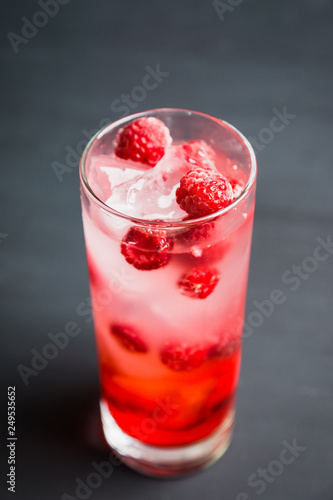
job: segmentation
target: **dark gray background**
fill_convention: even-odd
[[[245,492],[251,500],[333,500],[332,296],[333,256],[319,263],[316,270],[300,280],[296,291],[281,279],[286,272],[312,256],[319,236],[325,240],[332,231],[333,148],[332,131],[332,85],[333,3],[328,0],[264,0],[224,1],[229,10],[219,16],[212,1],[186,0],[182,1],[70,0],[15,51],[7,36],[9,32],[22,36],[23,16],[31,20],[41,8],[36,1],[2,1],[1,26],[1,181],[0,185],[1,325],[1,400],[2,436],[6,437],[6,395],[9,384],[17,387],[17,499],[58,500],[64,492],[75,497],[76,477],[85,480],[93,470],[92,462],[107,460],[98,422],[98,379],[93,330],[75,310],[89,296],[80,210],[78,172],[75,157],[60,183],[52,167],[55,161],[65,165],[68,146],[76,150],[86,138],[82,130],[92,131],[105,118],[112,120],[121,117],[116,100],[141,85],[148,65],[169,74],[139,102],[132,101],[130,112],[159,107],[181,107],[202,111],[229,121],[249,137],[259,138],[257,204],[248,297],[247,316],[257,309],[252,301],[268,299],[273,289],[281,289],[286,299],[245,341],[234,439],[226,455],[213,467],[192,477],[163,481],[141,477],[121,465],[91,494],[90,499],[219,500],[246,500]],[[21,364],[31,366],[31,348],[40,351],[49,341],[47,334],[62,331],[68,321],[76,321],[82,332],[25,386],[16,367]],[[294,440],[305,449],[260,493],[248,480],[260,468],[274,467],[282,449]],[[266,132],[275,111],[284,109],[294,117],[277,133]],[[7,466],[4,461],[0,476],[1,498],[14,497],[6,491]],[[5,440],[0,443],[6,460]]]

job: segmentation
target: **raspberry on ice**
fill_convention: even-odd
[[[222,174],[217,171],[204,169],[199,167],[190,171],[181,178],[180,185],[176,192],[176,199],[181,208],[194,217],[202,217],[213,213],[225,207],[230,204],[233,198],[233,191],[229,182]]]
[[[165,151],[165,148],[171,144],[172,140],[168,129],[161,120],[153,117],[147,117],[135,120],[125,127],[119,130],[116,139],[115,155],[124,159],[128,159],[146,164],[153,168],[163,156]]]

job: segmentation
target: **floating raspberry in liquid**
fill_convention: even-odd
[[[212,293],[220,279],[220,275],[217,269],[205,267],[201,267],[199,268],[194,268],[186,274],[178,281],[178,285],[182,294],[189,296],[187,297],[195,298],[204,299]]]
[[[110,325],[110,332],[118,341],[123,347],[130,351],[144,353],[146,353],[148,350],[146,345],[140,337],[137,332],[133,327],[127,325],[115,324]]]
[[[161,230],[141,228],[133,225],[123,239],[121,245],[121,252],[128,263],[133,265],[136,269],[143,270],[151,270],[160,268],[166,265],[170,258],[170,251],[173,245],[171,240],[167,236],[165,231]]]
[[[221,209],[230,204],[233,198],[233,193],[231,185],[225,177],[217,171],[204,169],[199,167],[190,171],[181,178],[180,185],[177,189],[176,194],[177,204],[190,215],[195,217],[199,217],[211,214]]]
[[[215,168],[214,162],[215,160],[215,153],[211,147],[204,141],[199,140],[197,141],[191,141],[187,143],[181,145],[181,154],[185,161],[190,164],[196,167],[209,168]]]
[[[160,354],[161,360],[167,367],[174,371],[189,371],[197,368],[201,366],[207,358],[208,348],[200,345],[191,345],[184,343],[176,344],[170,343],[166,343]]]
[[[132,122],[125,127],[119,130],[116,139],[115,155],[121,158],[140,162],[148,165],[154,167],[163,156],[166,147],[170,145],[172,141],[169,130],[161,120],[153,117],[144,117]]]

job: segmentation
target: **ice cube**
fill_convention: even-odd
[[[92,158],[91,163],[89,179],[90,186],[98,197],[104,202],[111,196],[112,190],[117,186],[136,177],[141,175],[148,168],[139,163],[121,159],[110,155],[100,155]]]
[[[151,168],[140,175],[114,187],[106,203],[114,209],[127,215],[147,219],[171,219],[178,220],[183,218],[185,213],[179,206],[176,201],[175,193],[181,178],[193,166],[183,161],[185,160],[179,156],[177,147],[171,146],[155,167]]]

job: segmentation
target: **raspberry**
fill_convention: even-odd
[[[199,167],[190,171],[181,178],[180,185],[177,189],[176,194],[176,199],[181,208],[194,217],[199,217],[211,214],[221,209],[230,204],[233,198],[233,193],[231,185],[225,177],[217,171],[204,169]]]
[[[204,267],[199,268],[194,268],[186,274],[178,281],[178,285],[181,289],[181,293],[189,297],[194,298],[204,299],[212,293],[220,279],[220,274],[216,269],[212,268]]]
[[[167,251],[172,249],[172,241],[167,238],[165,231],[160,230],[147,229],[135,226],[130,228],[128,232],[122,240],[121,251],[128,263],[133,265],[136,269],[143,270],[151,270],[160,268],[166,265],[170,259],[170,255]]]
[[[201,366],[207,358],[208,350],[209,348],[197,345],[190,345],[185,343],[177,344],[166,343],[161,352],[161,362],[174,371],[189,371],[197,368]]]
[[[244,183],[241,181],[234,179],[229,179],[229,182],[232,188],[233,192],[233,201],[241,194],[244,188]]]
[[[142,340],[136,331],[133,327],[126,325],[114,324],[110,326],[110,333],[117,339],[120,344],[128,350],[142,353],[146,353],[148,350],[146,344]]]
[[[145,117],[132,122],[125,127],[119,130],[116,139],[116,143],[115,154],[121,158],[140,162],[148,165],[154,167],[163,156],[165,151],[165,148],[171,144],[172,140],[168,129],[163,122],[156,118],[152,117]]]
[[[200,140],[201,141],[191,141],[181,145],[181,154],[185,161],[194,166],[205,168],[215,168],[214,162],[215,158],[215,153],[211,147],[205,142]]]

